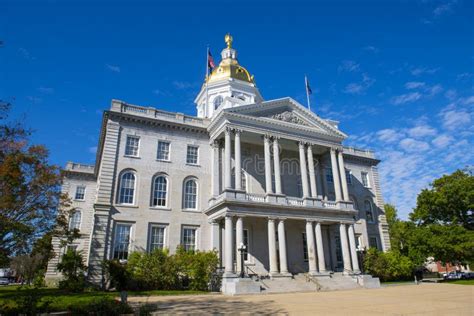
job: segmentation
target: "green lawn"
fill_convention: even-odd
[[[446,281],[442,283],[451,284],[468,285],[474,285],[474,279],[470,279],[468,280],[458,280]]]
[[[402,285],[415,284],[413,279],[409,281],[403,280],[405,281],[395,281],[381,282],[381,285]]]
[[[63,311],[68,309],[68,307],[84,305],[102,298],[109,298],[111,299],[119,297],[119,292],[89,291],[82,293],[68,293],[56,288],[29,289],[24,287],[16,286],[0,286],[0,307],[3,305],[15,306],[16,304],[15,300],[22,298],[27,298],[36,295],[39,297],[39,305],[45,302],[49,302],[50,309],[54,311]],[[195,291],[165,291],[153,290],[151,291],[130,291],[128,296],[143,296],[176,295],[205,294],[209,292]]]

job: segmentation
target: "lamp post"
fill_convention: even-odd
[[[362,274],[366,273],[365,272],[364,265],[364,260],[365,248],[362,248],[359,244],[356,250],[357,252],[357,261],[358,259],[360,269]]]
[[[246,247],[244,243],[242,241],[239,246],[238,251],[240,252],[241,262],[241,269],[240,278],[244,278],[245,277],[244,270],[244,257],[246,249]]]

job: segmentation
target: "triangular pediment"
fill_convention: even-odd
[[[283,99],[273,100],[260,103],[242,106],[225,110],[231,113],[242,115],[250,116],[261,119],[263,121],[274,121],[275,123],[290,124],[287,126],[303,127],[316,132],[340,138],[348,137],[336,127],[333,121],[328,121],[321,118],[314,113],[303,106],[296,101],[290,98],[285,98]]]

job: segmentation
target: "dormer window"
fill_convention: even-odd
[[[214,100],[214,108],[217,109],[218,109],[223,102],[223,97],[221,96],[217,96]]]

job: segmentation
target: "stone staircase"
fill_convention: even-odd
[[[318,290],[318,285],[311,281],[308,282],[304,276],[296,276],[292,278],[259,279],[261,286],[261,294],[270,293],[279,293],[302,292],[314,292]]]
[[[361,288],[357,281],[357,277],[346,276],[341,273],[335,273],[329,278],[318,278],[318,282],[320,286],[320,291],[346,290],[355,289]]]

